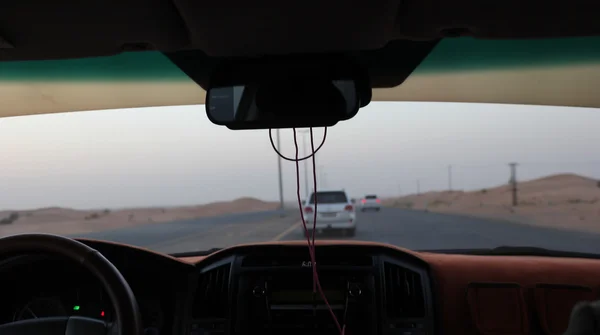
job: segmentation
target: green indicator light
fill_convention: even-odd
[[[78,311],[80,308],[80,306],[79,305],[75,305],[73,308],[74,311]]]

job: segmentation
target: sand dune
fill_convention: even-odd
[[[491,218],[497,218],[522,223],[575,230],[594,232],[600,232],[600,183],[596,180],[573,174],[561,174],[518,183],[518,206],[512,207],[511,189],[508,185],[468,192],[458,191],[432,192],[416,195],[411,195],[399,198],[385,199],[383,203],[389,206],[422,210],[445,213],[463,214]]]
[[[266,202],[252,198],[241,198],[233,201],[221,202],[192,206],[153,208],[136,208],[112,210],[108,209],[102,210],[79,210],[57,207],[20,211],[0,211],[0,236],[23,233],[41,232],[59,234],[76,234],[149,224],[204,217],[247,212],[273,210],[278,208],[278,203]]]

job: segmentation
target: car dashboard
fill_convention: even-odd
[[[566,329],[571,309],[578,300],[596,300],[600,281],[600,260],[551,257],[453,255],[411,251],[388,245],[363,242],[333,241],[317,241],[316,256],[319,281],[327,301],[313,293],[312,265],[307,246],[302,241],[235,246],[204,256],[178,258],[123,244],[91,240],[80,240],[102,253],[119,269],[132,288],[140,306],[144,326],[148,334],[187,334],[191,335],[271,333],[300,334],[337,334],[338,330],[330,313],[330,308],[345,327],[345,334],[395,334],[410,335],[451,333],[470,334],[561,334]],[[5,303],[0,304],[0,324],[31,318],[50,316],[81,315],[113,322],[113,310],[101,285],[84,270],[63,260],[41,255],[20,255],[2,260],[0,264],[0,293]]]
[[[236,334],[249,334],[271,332],[290,334],[336,334],[337,330],[330,313],[334,312],[341,325],[345,325],[345,334],[369,334],[388,333],[390,329],[418,334],[432,334],[434,322],[430,277],[425,263],[409,255],[388,253],[385,249],[376,247],[324,246],[317,248],[316,254],[319,283],[326,298],[326,302],[314,289],[311,264],[307,246],[264,245],[240,249],[234,254],[225,256],[201,271],[198,290],[208,294],[197,299],[198,304],[192,315],[191,334],[206,334],[206,329],[224,329]],[[215,309],[208,306],[220,306]]]

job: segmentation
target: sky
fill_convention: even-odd
[[[248,196],[268,200],[278,200],[278,157],[271,147],[267,130],[250,130],[234,131],[213,124],[207,119],[204,105],[177,107],[162,107],[41,115],[0,119],[0,209],[28,209],[51,206],[79,208],[115,208],[145,206],[169,206],[199,204]],[[455,189],[472,190],[497,186],[509,182],[509,162],[518,162],[517,179],[526,180],[557,173],[574,173],[600,179],[600,131],[600,112],[595,109],[505,105],[390,102],[373,102],[351,119],[328,129],[326,142],[316,157],[318,189],[344,189],[353,197],[368,195],[395,196],[437,190]],[[282,161],[284,201],[293,201],[296,196],[295,162]],[[281,150],[288,157],[295,156],[292,130],[281,130]],[[301,192],[304,196],[304,164],[300,162]],[[323,129],[314,129],[316,146],[322,140]],[[303,135],[298,136],[301,155],[303,150]]]

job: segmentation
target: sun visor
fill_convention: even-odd
[[[66,60],[7,62],[0,62],[0,99],[6,108],[0,109],[0,117],[112,109],[205,104],[206,92],[159,52],[131,52],[113,56]]]
[[[439,42],[399,86],[373,89],[371,101],[419,102],[490,103],[600,108],[600,97],[597,88],[600,84],[600,37],[523,40],[483,40],[471,38],[445,39]],[[167,106],[196,105],[205,104],[207,93],[161,52],[143,52],[128,52],[108,57],[39,61],[0,62],[0,99],[6,108],[0,109],[0,117],[109,109]],[[401,48],[398,54],[393,53],[363,60],[373,83],[395,79],[392,69],[408,65],[401,56],[406,50]]]

